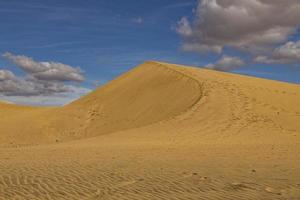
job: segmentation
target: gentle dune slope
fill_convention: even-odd
[[[1,137],[10,137],[9,141],[15,144],[35,144],[47,142],[52,142],[99,135],[119,130],[138,127],[149,124],[178,115],[191,107],[198,102],[201,97],[202,90],[198,81],[167,66],[160,66],[150,63],[145,63],[120,77],[83,98],[64,107],[60,108],[36,109],[37,108],[16,107],[4,104],[1,107],[1,115],[6,117],[0,123],[1,133]],[[18,126],[13,126],[13,124],[18,124]]]
[[[61,119],[59,123],[54,123],[56,127],[64,127],[66,134],[74,134],[80,136],[92,136],[99,135],[115,131],[139,127],[163,120],[183,113],[200,100],[202,92],[201,87],[198,81],[177,71],[170,67],[153,65],[152,63],[145,63],[120,77],[90,94],[66,106],[59,111]],[[74,127],[74,121],[69,124],[65,123],[71,119],[78,119],[76,124],[80,127]]]
[[[155,62],[147,62],[143,64],[90,94],[62,108],[36,108],[6,104],[0,104],[1,110],[0,126],[1,130],[0,144],[25,144],[25,145],[57,142],[100,135],[122,130],[136,128],[172,118],[182,114],[185,120],[177,120],[181,123],[178,128],[197,131],[197,136],[204,136],[200,139],[225,140],[244,142],[278,142],[293,141],[295,133],[300,131],[299,123],[300,107],[299,85],[278,82],[200,69]]]
[[[300,86],[298,85],[183,66],[158,62],[146,62],[88,95],[64,107],[52,108],[37,108],[0,103],[0,199],[131,199],[262,199],[281,199],[296,200],[300,199]]]

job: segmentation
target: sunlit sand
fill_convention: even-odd
[[[35,107],[23,106],[0,102],[0,200],[17,199],[125,199],[131,200],[151,199],[196,199],[212,200],[221,199],[262,199],[266,200],[283,199],[300,200],[300,89],[299,85],[190,67],[158,62],[146,62],[86,96],[63,107]]]

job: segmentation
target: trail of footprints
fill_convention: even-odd
[[[264,128],[267,124],[271,128],[276,129],[279,131],[284,131],[293,132],[293,131],[283,127],[272,120],[273,119],[266,115],[259,114],[255,112],[254,107],[259,106],[268,109],[273,113],[278,115],[281,113],[283,113],[296,116],[300,116],[300,113],[296,112],[292,112],[287,110],[282,107],[280,107],[261,101],[260,100],[249,96],[239,88],[239,86],[235,84],[227,83],[224,81],[220,82],[215,82],[219,88],[223,88],[224,92],[223,94],[227,94],[229,96],[224,95],[224,105],[226,100],[229,105],[231,116],[227,124],[220,132],[224,132],[234,126],[240,127],[238,133],[242,131],[245,128],[255,124],[258,128],[260,122],[264,122],[263,123]],[[251,88],[251,90],[263,90],[266,92],[275,92],[266,88],[260,87],[258,88]],[[275,93],[280,93],[285,95],[288,94],[284,91],[280,91],[276,90]],[[288,95],[296,95],[294,92]]]

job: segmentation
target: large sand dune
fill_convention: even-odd
[[[300,199],[300,86],[298,85],[202,69],[157,62],[146,62],[86,96],[65,106],[52,108],[31,107],[0,103],[0,199],[159,199]]]

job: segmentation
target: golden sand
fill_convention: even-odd
[[[63,107],[50,108],[39,108],[0,103],[0,199],[117,199],[139,200],[144,199],[196,199],[254,199],[287,199],[296,200],[300,199],[300,85],[292,84],[208,70],[158,62],[146,62],[86,96]]]

